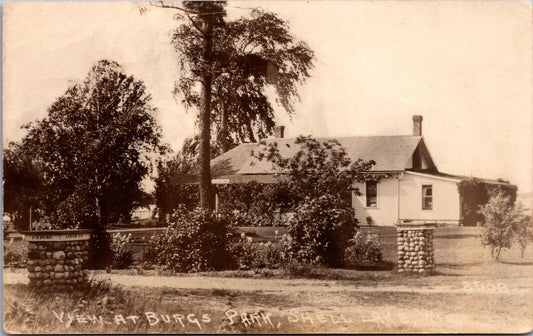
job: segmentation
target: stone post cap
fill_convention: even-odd
[[[412,221],[408,222],[404,221],[401,221],[396,223],[397,229],[400,230],[412,230],[431,229],[435,229],[438,223],[434,222],[430,222]]]
[[[89,229],[76,229],[72,230],[46,230],[24,231],[19,233],[24,234],[24,240],[27,241],[45,242],[48,241],[67,241],[88,240],[90,237],[93,230]]]

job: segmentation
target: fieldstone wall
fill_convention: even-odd
[[[59,242],[43,241],[29,242],[28,247],[29,250],[27,266],[29,273],[30,285],[37,287],[65,288],[72,289],[78,285],[86,283],[88,279],[88,271],[87,267],[89,243],[87,239],[77,241],[63,241]]]
[[[429,274],[433,272],[435,266],[434,262],[433,243],[433,228],[402,228],[398,227],[397,239],[398,245],[397,272],[404,272]]]

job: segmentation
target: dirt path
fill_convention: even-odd
[[[445,293],[470,293],[493,294],[531,294],[532,288],[511,288],[488,290],[470,288],[466,290],[459,282],[457,286],[441,285],[433,286],[379,285],[373,286],[351,285],[348,281],[300,279],[277,279],[243,278],[234,277],[230,278],[198,276],[153,276],[110,274],[95,274],[94,279],[108,280],[113,283],[129,287],[139,286],[160,288],[165,287],[179,289],[217,289],[241,291],[260,291],[264,293],[287,293],[308,292],[323,293],[346,292],[387,292],[432,294]],[[4,284],[28,283],[27,272],[4,272]]]
[[[288,332],[327,332],[350,333],[354,332],[407,333],[419,332],[428,333],[473,333],[526,332],[530,327],[529,320],[514,314],[518,303],[503,308],[506,312],[503,316],[496,310],[513,297],[525,297],[531,295],[531,287],[511,287],[506,291],[465,291],[460,281],[457,286],[435,285],[353,285],[349,281],[296,279],[231,278],[199,276],[148,276],[99,273],[93,276],[97,279],[108,279],[113,283],[128,287],[140,296],[151,293],[161,301],[168,300],[187,306],[209,307],[217,311],[217,319],[231,316],[232,320],[238,321],[243,315],[264,312],[271,314],[274,327],[273,331]],[[2,275],[5,284],[28,283],[27,272],[6,272]],[[496,306],[487,313],[480,314],[479,309],[490,305]],[[254,323],[250,324],[243,332],[253,332]],[[462,298],[479,303],[471,307],[469,302],[463,302]],[[445,300],[442,305],[435,304],[433,300]],[[186,291],[169,292],[168,288]]]

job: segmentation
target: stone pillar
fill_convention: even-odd
[[[89,242],[91,230],[48,230],[46,231],[28,231],[22,233],[25,235],[24,240],[28,241],[28,260],[27,262],[28,276],[30,280],[30,286],[42,288],[47,288],[51,290],[64,289],[73,289],[86,283],[88,279],[88,271],[87,266],[89,246]]]
[[[411,224],[399,223],[397,226],[397,241],[398,249],[397,266],[397,271],[401,272],[431,274],[434,270],[435,265],[434,261],[433,244],[433,234],[434,226],[430,226],[421,224],[415,225]]]

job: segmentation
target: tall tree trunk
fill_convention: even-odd
[[[222,153],[226,152],[230,149],[230,145],[228,137],[228,113],[226,104],[223,103],[222,106],[221,124],[220,131],[220,137]]]
[[[213,211],[213,203],[211,197],[210,147],[210,127],[211,101],[212,75],[211,71],[213,40],[213,15],[204,15],[203,17],[205,30],[203,55],[203,67],[199,122],[200,140],[199,152],[200,184],[200,205],[203,210]]]

